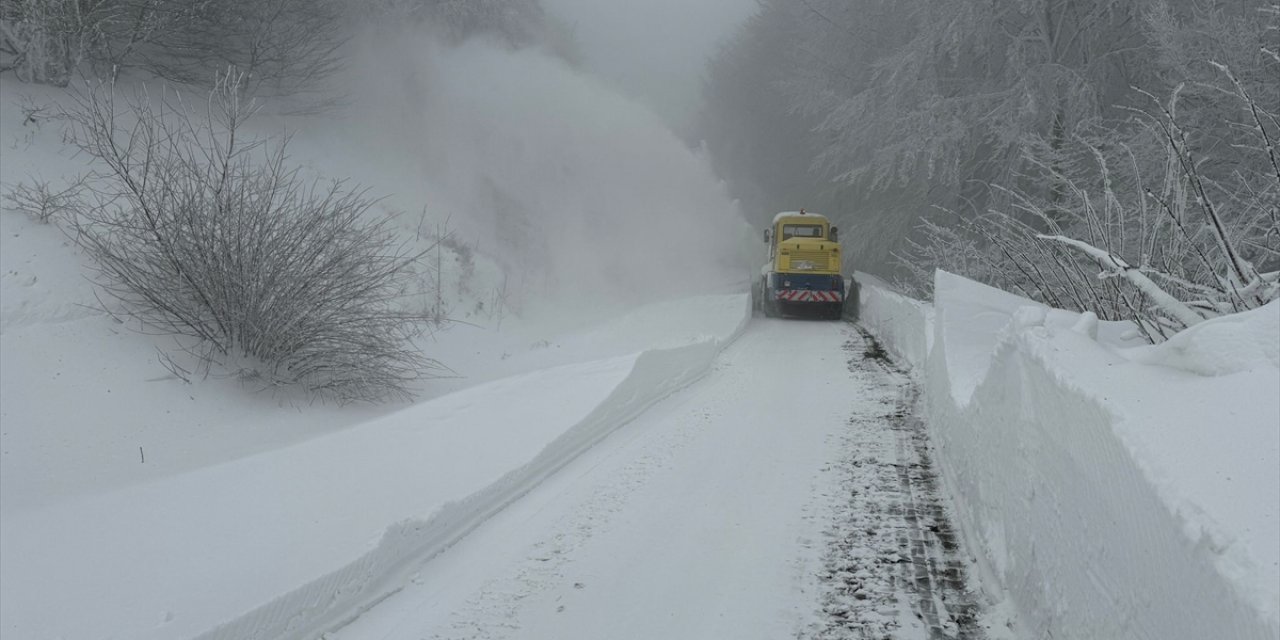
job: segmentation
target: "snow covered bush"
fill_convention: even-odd
[[[204,118],[192,117],[180,101],[137,96],[121,114],[109,84],[83,97],[73,117],[74,142],[106,168],[87,182],[92,197],[78,201],[71,227],[75,238],[97,266],[98,283],[144,330],[194,338],[201,365],[220,364],[264,385],[298,385],[317,395],[343,402],[381,400],[409,396],[411,383],[430,374],[438,366],[409,343],[422,325],[422,315],[406,311],[405,298],[417,294],[416,255],[394,234],[389,217],[377,217],[364,190],[307,179],[286,165],[285,140],[272,145],[248,137],[241,127],[252,111],[240,89],[243,75],[226,75],[210,97]]]

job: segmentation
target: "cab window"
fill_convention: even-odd
[[[782,229],[783,241],[794,237],[811,238],[823,238],[823,228],[821,225],[801,224],[784,224]]]

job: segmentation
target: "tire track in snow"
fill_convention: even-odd
[[[862,392],[849,393],[851,378],[840,346],[848,329],[844,324],[777,321],[756,323],[715,363],[705,381],[675,393],[636,422],[622,429],[423,568],[406,590],[332,637],[336,639],[439,640],[602,638],[787,638],[811,622],[828,512],[806,508],[818,493],[836,495],[836,476],[820,469],[835,469],[840,453],[829,445]],[[788,398],[803,398],[812,419],[795,423],[795,403]],[[821,387],[821,398],[838,398],[838,403],[811,402],[813,389]],[[805,368],[778,366],[799,355],[805,356]]]
[[[669,467],[678,451],[694,438],[705,422],[713,418],[707,413],[694,413],[681,416],[679,430],[663,434],[648,441],[638,438],[631,441],[626,448],[639,450],[639,455],[624,466],[618,474],[605,483],[594,487],[584,502],[558,520],[551,533],[538,539],[532,546],[535,552],[514,568],[512,572],[491,578],[458,610],[451,613],[447,630],[432,632],[428,640],[494,640],[511,637],[519,632],[521,607],[541,595],[571,583],[574,590],[586,589],[586,581],[568,578],[568,567],[578,549],[587,544],[598,534],[614,527],[614,517],[627,507],[632,494],[654,474]],[[558,605],[557,612],[564,611],[565,605]]]
[[[850,371],[855,377],[872,378],[866,386],[874,396],[847,420],[849,427],[834,444],[844,453],[840,469],[842,493],[829,503],[832,522],[826,533],[827,547],[819,579],[821,588],[819,620],[806,636],[823,640],[873,639],[981,639],[987,636],[978,623],[979,603],[968,581],[966,564],[959,552],[956,535],[950,524],[929,455],[926,428],[915,412],[918,391],[908,376],[891,362],[876,340],[860,328],[852,327],[844,346]]]

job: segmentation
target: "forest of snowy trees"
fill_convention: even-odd
[[[1059,307],[1093,311],[1105,319],[1134,319],[1152,340],[1210,316],[1256,307],[1280,296],[1280,165],[1275,144],[1280,132],[1280,6],[1255,0],[995,0],[980,2],[901,2],[894,0],[763,0],[760,11],[713,60],[705,84],[706,107],[698,129],[716,165],[748,213],[762,221],[773,212],[802,206],[831,215],[844,228],[850,267],[888,275],[926,295],[933,268],[947,269]]]
[[[316,89],[316,84],[342,64],[342,45],[362,24],[419,24],[457,40],[481,32],[498,36],[514,47],[550,42],[553,24],[537,0],[378,0],[372,3],[341,0],[3,0],[0,4],[0,72],[11,72],[24,81],[65,86],[77,77],[112,78],[132,70],[179,83],[212,85],[216,76],[232,66],[249,78],[256,92],[289,93]]]

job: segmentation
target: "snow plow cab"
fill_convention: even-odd
[[[762,269],[753,287],[753,303],[756,310],[770,317],[789,315],[812,315],[837,319],[843,314],[846,294],[844,279],[840,272],[842,261],[837,228],[824,216],[801,211],[778,213],[763,237],[769,248],[769,261]]]

